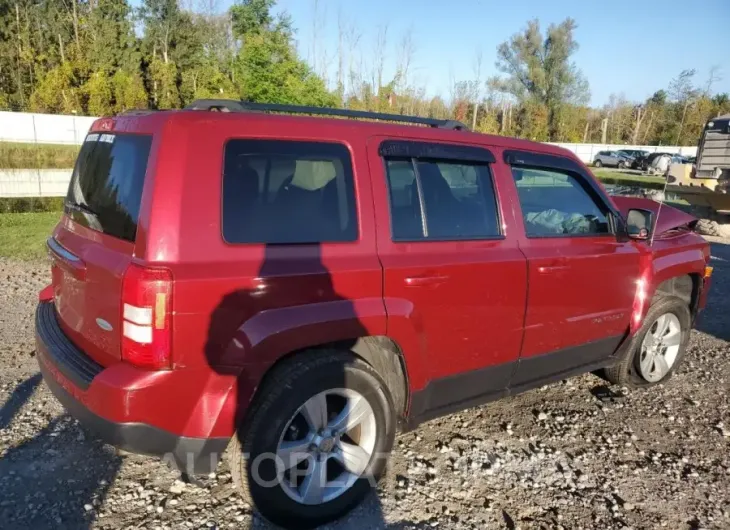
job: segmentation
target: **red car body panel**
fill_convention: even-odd
[[[91,130],[154,134],[140,210],[136,241],[131,244],[83,227],[65,216],[53,234],[60,245],[81,260],[82,265],[55,255],[53,285],[61,327],[70,340],[104,368],[83,391],[55,369],[40,345],[40,362],[60,386],[95,414],[114,422],[147,424],[182,437],[225,439],[232,436],[267,371],[281,358],[318,345],[379,335],[392,339],[402,353],[410,397],[435,381],[493,367],[508,366],[507,377],[495,383],[495,392],[508,385],[511,372],[529,369],[522,362],[556,350],[564,350],[616,337],[624,339],[637,328],[655,289],[665,279],[690,274],[702,279],[709,256],[708,244],[691,232],[656,238],[653,245],[613,236],[539,239],[526,237],[515,182],[502,154],[506,148],[577,159],[574,155],[556,146],[466,132],[340,120],[270,115],[187,111],[109,118],[96,121]],[[221,235],[221,198],[224,146],[232,138],[272,139],[332,142],[344,145],[351,154],[359,230],[357,242],[296,245],[228,244]],[[385,169],[377,147],[385,139],[405,139],[486,147],[496,156],[492,171],[504,237],[477,241],[392,242]],[[118,336],[103,340],[89,322],[101,316],[119,330],[121,277],[129,263],[168,269],[173,275],[172,365],[170,370],[147,371],[120,361]]]

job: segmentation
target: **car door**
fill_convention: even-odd
[[[413,390],[411,416],[432,417],[505,392],[518,358],[522,338],[526,291],[526,261],[513,234],[506,233],[504,223],[514,214],[499,207],[510,176],[502,174],[503,181],[495,180],[494,155],[486,148],[376,137],[370,140],[368,149],[376,212],[378,254],[384,270],[384,297],[388,319],[388,335],[398,342],[407,355],[417,355],[408,361],[409,381]]]
[[[639,252],[632,242],[621,233],[620,217],[602,190],[578,162],[565,157],[512,151],[507,153],[522,215],[524,234],[519,243],[528,263],[529,284],[524,337],[519,366],[511,385],[517,387],[566,372],[605,363],[627,335],[639,272]]]

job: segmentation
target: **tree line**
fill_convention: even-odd
[[[450,95],[427,96],[427,89],[414,75],[418,49],[410,30],[391,43],[387,25],[378,26],[372,42],[365,42],[355,20],[337,13],[337,50],[324,49],[319,36],[325,22],[318,0],[314,0],[311,52],[307,61],[298,55],[292,19],[274,10],[275,0],[239,0],[222,14],[217,8],[217,0],[155,0],[144,0],[134,9],[127,0],[0,0],[0,109],[86,115],[107,115],[134,109],[180,108],[198,98],[234,98],[252,101],[352,108],[462,120],[482,132],[522,137],[540,141],[592,142],[669,145],[695,145],[708,118],[730,112],[730,96],[712,92],[721,74],[713,68],[705,78],[693,69],[679,72],[676,78],[645,101],[632,102],[615,95],[601,108],[589,107],[589,85],[572,58],[579,45],[575,39],[576,22],[570,19],[543,29],[535,19],[497,48],[497,75],[485,76],[480,52],[475,54],[473,73],[450,81]],[[394,75],[386,74],[386,57],[393,46],[397,49]]]

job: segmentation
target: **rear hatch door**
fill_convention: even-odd
[[[64,216],[49,242],[49,248],[53,263],[52,272],[55,304],[61,326],[68,337],[92,358],[105,367],[121,358],[121,300],[123,275],[134,254],[138,218],[153,135],[136,134],[92,133],[86,137],[75,166],[66,199]]]

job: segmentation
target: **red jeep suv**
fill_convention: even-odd
[[[666,381],[682,360],[691,327],[706,298],[710,274],[708,244],[693,232],[694,217],[648,200],[610,197],[573,153],[551,145],[474,133],[458,122],[344,110],[204,100],[183,111],[137,112],[97,120],[86,138],[73,171],[63,217],[48,242],[53,283],[41,293],[36,318],[37,356],[46,383],[71,414],[104,441],[129,451],[161,456],[188,473],[210,473],[224,453],[237,484],[264,516],[286,527],[309,527],[337,518],[359,502],[383,472],[397,429],[412,429],[423,421],[589,371],[603,368],[609,381],[628,386],[647,386]]]

